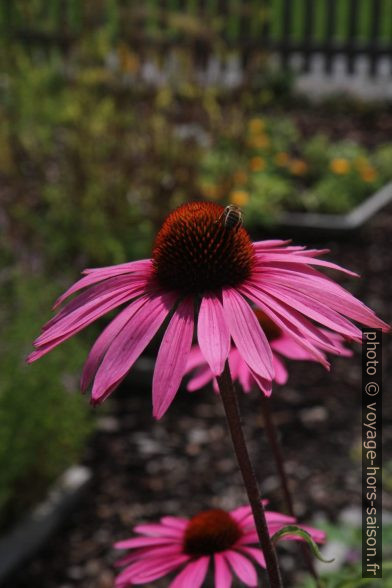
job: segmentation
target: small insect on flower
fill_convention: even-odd
[[[222,221],[225,228],[238,230],[242,226],[243,222],[243,214],[241,210],[238,206],[234,205],[229,205],[225,207],[223,212],[219,217],[218,221]]]

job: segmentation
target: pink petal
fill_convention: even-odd
[[[179,555],[177,556],[159,558],[153,558],[148,562],[144,557],[142,560],[130,565],[118,576],[117,581],[127,581],[131,583],[145,583],[153,581],[171,572],[181,565],[189,560],[189,556],[185,555]]]
[[[200,588],[204,581],[207,573],[210,557],[204,556],[206,557],[201,557],[187,565],[176,577],[170,584],[168,588]]]
[[[133,549],[150,546],[154,546],[168,544],[173,544],[173,537],[155,536],[144,536],[142,537],[135,537],[117,542],[113,545],[117,549]]]
[[[198,342],[201,350],[214,375],[219,375],[223,372],[224,366],[230,351],[230,334],[224,316],[222,305],[218,298],[210,293],[203,296],[199,312],[197,331]]]
[[[176,310],[165,332],[158,354],[154,371],[152,395],[153,395],[153,416],[158,419],[162,417],[172,402],[181,382],[183,376],[185,372],[187,362],[192,342],[194,326],[194,312],[193,301],[185,298]]]
[[[303,313],[310,318],[331,329],[354,339],[361,340],[362,334],[360,330],[354,325],[335,311],[320,301],[313,298],[307,295],[283,286],[275,287],[269,284],[264,288],[269,294],[291,306],[295,306],[296,310]]]
[[[223,306],[225,317],[235,344],[242,357],[253,371],[258,374],[267,379],[273,378],[272,357],[271,349],[266,338],[254,313],[244,298],[233,289],[223,289]]]
[[[204,357],[200,350],[199,346],[197,345],[193,345],[189,354],[186,368],[187,372],[188,372],[199,366],[204,366],[206,362]]]
[[[214,581],[215,580],[214,588],[231,588],[232,582],[232,574],[228,565],[223,555],[217,553],[214,555],[215,571]]]
[[[310,257],[306,257],[306,255],[296,254],[294,255],[289,253],[286,255],[282,255],[266,253],[256,253],[257,259],[260,264],[268,263],[270,264],[274,264],[282,262],[289,263],[301,263],[313,265],[317,265],[337,270],[352,276],[355,277],[359,277],[357,273],[353,272],[334,263]]]
[[[271,395],[272,391],[272,381],[267,379],[263,378],[254,372],[252,370],[251,374],[256,384],[264,394],[268,397]],[[274,361],[273,364],[274,366]]]
[[[81,390],[86,391],[99,366],[99,365],[107,350],[112,342],[129,320],[145,303],[145,299],[139,299],[139,304],[136,302],[126,307],[117,317],[113,319],[96,340],[90,351],[82,372],[81,383]]]
[[[133,303],[137,305],[137,311],[123,328],[110,346],[96,374],[92,392],[92,398],[94,402],[99,402],[112,387],[123,378],[151,340],[170,311],[175,302],[176,296],[172,294],[157,295],[147,295]],[[141,303],[143,299],[145,303]]]
[[[203,366],[205,367],[200,368],[188,382],[187,385],[187,389],[189,392],[193,392],[202,388],[208,384],[214,377],[208,365]]]
[[[109,277],[120,275],[124,273],[132,273],[136,270],[144,270],[146,279],[151,275],[152,269],[152,264],[150,260],[140,260],[138,261],[115,266],[111,266],[111,268],[98,268],[95,270],[84,270],[84,273],[88,273],[88,275],[83,277],[75,283],[64,293],[59,297],[55,303],[53,308],[57,308],[64,300],[76,292],[84,288],[92,285],[103,280],[107,281]],[[128,270],[125,270],[124,266],[128,266]]]
[[[288,268],[269,268],[270,272],[268,276],[269,283],[285,285],[291,289],[295,289],[323,302],[341,314],[359,322],[359,323],[377,328],[381,328],[386,332],[390,330],[389,325],[377,317],[373,311],[343,288],[327,277],[312,268],[303,266],[292,269]],[[267,279],[266,272],[263,271],[264,278]]]
[[[40,346],[77,329],[79,330],[118,306],[143,292],[145,288],[145,281],[130,284],[125,282],[119,283],[117,280],[109,285],[101,284],[91,288],[77,297],[65,306],[58,315],[54,317],[44,326],[42,334],[35,341],[35,346]]]
[[[277,314],[270,306],[264,303],[265,298],[258,288],[256,288],[252,285],[244,287],[240,288],[244,294],[256,303],[265,313],[268,316],[281,328],[283,332],[288,333],[298,344],[306,349],[311,353],[313,357],[328,369],[329,369],[329,364],[324,355],[320,350],[315,347],[312,343],[298,328],[288,321],[282,316]]]
[[[304,315],[297,311],[293,304],[286,304],[285,302],[278,300],[276,296],[272,296],[265,290],[256,283],[251,285],[252,292],[257,292],[258,298],[266,304],[273,310],[279,314],[280,318],[285,320],[293,327],[303,335],[303,337],[309,339],[316,344],[320,348],[335,353],[337,350],[330,340],[323,333],[321,329],[309,321]]]
[[[183,530],[187,526],[189,521],[187,519],[178,517],[169,516],[165,516],[161,518],[161,523],[166,526],[173,527],[177,529]]]
[[[274,239],[276,240],[266,240],[253,242],[253,245],[256,250],[261,250],[271,248],[281,247],[290,243],[291,243],[292,239],[286,240],[278,240]]]
[[[257,586],[257,574],[253,564],[245,557],[239,553],[232,550],[224,551],[224,555],[226,559],[230,564],[233,570],[241,581],[248,586]]]
[[[288,377],[288,373],[286,368],[283,362],[278,358],[276,354],[273,354],[273,363],[275,371],[275,380],[279,385],[283,385],[287,383]]]
[[[261,549],[247,546],[241,546],[241,551],[250,556],[263,568],[266,568],[266,564],[264,555]]]
[[[315,358],[313,353],[311,353],[301,345],[294,340],[289,336],[284,333],[281,337],[271,342],[271,346],[273,350],[290,359],[295,360],[310,360],[314,361]]]
[[[254,382],[250,369],[246,363],[242,360],[238,367],[238,379],[244,392],[249,393],[251,389]]]
[[[109,275],[117,275],[123,273],[127,273],[136,271],[141,270],[145,270],[152,269],[152,259],[144,259],[142,260],[138,260],[121,264],[96,268],[88,268],[82,271],[84,274],[95,273],[99,273]]]
[[[142,534],[147,536],[156,537],[170,537],[174,539],[179,539],[177,538],[182,537],[182,533],[180,529],[174,527],[170,527],[166,525],[157,523],[149,523],[145,524],[140,524],[134,527],[134,532]]]

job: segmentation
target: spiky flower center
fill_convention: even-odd
[[[216,203],[193,202],[182,205],[171,213],[165,221],[156,238],[152,256],[157,280],[163,287],[180,291],[187,294],[197,294],[210,291],[215,291],[226,286],[236,287],[250,275],[254,257],[254,249],[247,231],[241,226],[233,226],[225,222],[224,208]]]
[[[265,313],[258,309],[254,309],[257,318],[267,338],[270,342],[280,337],[282,332],[280,328],[268,317]]]
[[[193,517],[189,522],[185,532],[183,548],[185,553],[193,556],[210,555],[215,553],[224,551],[232,547],[242,535],[242,531],[236,521],[226,512],[220,509],[211,509],[200,513]]]

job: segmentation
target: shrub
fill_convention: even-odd
[[[25,364],[25,357],[31,349],[31,343],[48,308],[48,303],[53,301],[55,287],[49,281],[41,278],[27,278],[19,274],[7,280],[2,297],[2,309],[7,304],[8,312],[0,317],[2,332],[0,363],[1,382],[0,391],[0,526],[6,525],[22,511],[32,505],[44,495],[48,484],[68,466],[80,458],[88,434],[92,428],[87,401],[77,393],[78,384],[75,374],[79,369],[86,350],[81,340],[75,340],[30,367]]]

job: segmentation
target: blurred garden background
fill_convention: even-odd
[[[89,491],[51,542],[4,585],[11,587],[69,588],[74,586],[104,588],[114,585],[112,541],[128,536],[132,525],[167,513],[182,516],[213,506],[232,508],[244,502],[240,480],[233,460],[219,401],[209,390],[192,396],[183,390],[162,423],[152,421],[147,356],[154,353],[154,341],[136,372],[104,406],[93,410],[78,391],[78,380],[89,346],[102,325],[92,327],[33,366],[25,366],[25,358],[56,297],[87,267],[113,264],[149,256],[154,234],[169,211],[185,201],[201,199],[237,205],[244,209],[246,225],[254,237],[294,238],[303,245],[311,241],[331,249],[330,258],[362,275],[360,282],[346,279],[340,281],[385,319],[390,321],[392,207],[385,207],[358,232],[303,233],[282,223],[282,213],[347,214],[392,181],[392,0],[98,0],[17,0],[0,0],[0,406],[0,533],[5,533],[46,495],[48,487],[70,464],[85,463],[93,472]],[[335,359],[330,376],[319,366],[293,365],[288,387],[274,392],[274,407],[287,457],[298,514],[306,520],[323,520],[332,540],[344,546],[344,559],[327,574],[329,586],[341,586],[342,577],[352,579],[345,586],[359,587],[359,530],[349,524],[360,506],[360,356],[357,348],[353,359]],[[242,398],[245,424],[255,459],[267,480],[265,490],[274,509],[281,507],[277,480],[260,427],[262,423],[256,397]],[[291,550],[284,561],[288,586],[311,587]],[[392,513],[392,462],[385,451],[385,509]],[[385,410],[385,447],[392,448],[391,403]],[[320,95],[320,87],[340,78],[345,82],[338,92]],[[386,545],[392,545],[391,518],[386,517]]]

